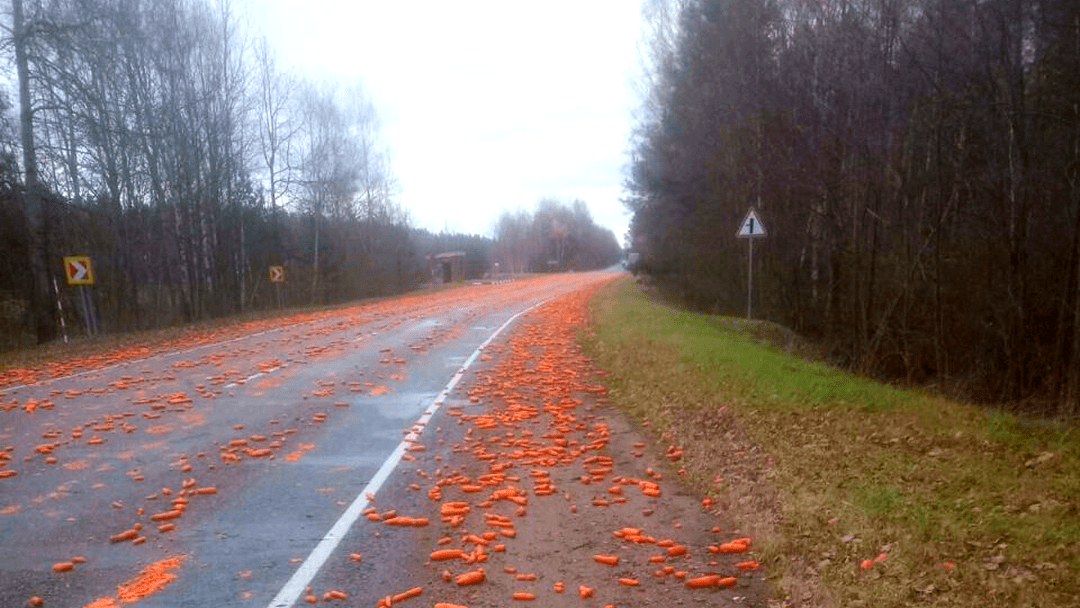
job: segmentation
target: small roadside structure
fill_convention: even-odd
[[[455,281],[463,280],[464,276],[463,270],[466,253],[462,251],[455,251],[441,253],[429,256],[429,265],[433,281],[437,283],[451,283]]]

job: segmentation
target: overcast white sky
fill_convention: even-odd
[[[280,55],[280,60],[313,80],[362,81],[376,104],[401,188],[401,201],[418,227],[489,235],[501,210],[533,210],[540,197],[586,200],[597,223],[611,228],[621,243],[630,217],[619,202],[632,111],[636,104],[631,83],[637,64],[636,46],[640,31],[639,0],[413,0],[238,0],[234,5],[238,12],[250,7],[253,30],[265,32]]]

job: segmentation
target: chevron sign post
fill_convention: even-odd
[[[67,285],[80,286],[79,293],[87,336],[95,336],[98,332],[98,326],[96,312],[93,306],[93,300],[87,286],[92,286],[95,280],[90,257],[83,255],[63,256],[64,269]]]
[[[63,259],[67,284],[72,285],[90,285],[94,284],[94,277],[89,256],[64,256]]]

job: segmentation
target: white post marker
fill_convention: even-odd
[[[754,239],[767,236],[767,232],[764,225],[758,217],[755,209],[751,207],[740,224],[736,233],[736,237],[749,239],[749,262],[748,277],[747,308],[747,319],[752,320],[752,296],[753,254],[753,245]]]

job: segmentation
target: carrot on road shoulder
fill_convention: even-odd
[[[592,557],[596,562],[608,565],[613,566],[617,565],[619,561],[619,557],[617,555],[597,554]]]
[[[464,573],[456,577],[455,581],[458,586],[475,585],[484,582],[485,578],[485,573],[483,569],[476,570]]]

